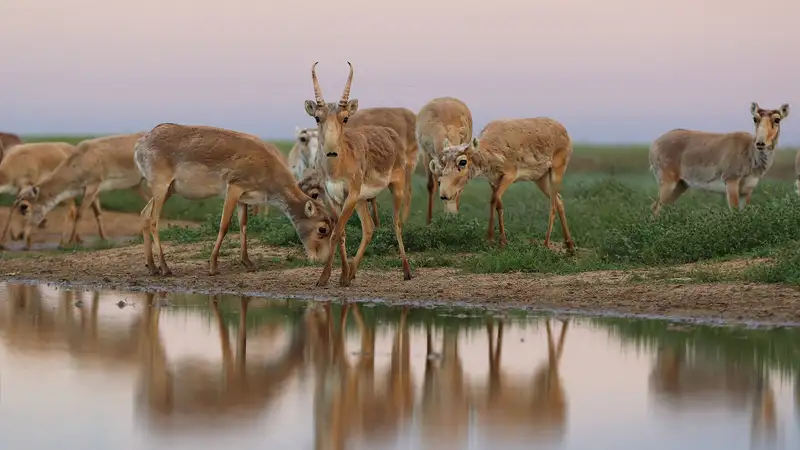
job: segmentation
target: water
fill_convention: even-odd
[[[185,294],[153,295],[115,291],[81,292],[38,286],[0,284],[0,449],[49,449],[65,446],[84,449],[415,449],[711,449],[800,448],[800,329],[754,330],[674,325],[664,321],[597,318],[552,318],[514,314],[486,316],[477,311],[400,308]]]

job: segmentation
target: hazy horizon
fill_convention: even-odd
[[[314,98],[309,70],[315,60],[326,100],[333,101],[340,97],[350,60],[356,68],[351,98],[358,98],[360,107],[404,106],[416,111],[431,98],[450,95],[463,99],[472,110],[476,135],[489,120],[514,117],[549,116],[563,122],[576,143],[645,143],[674,127],[714,131],[753,131],[749,110],[752,100],[769,109],[787,103],[799,110],[783,122],[781,146],[800,145],[800,86],[795,75],[800,69],[800,33],[793,20],[800,16],[800,4],[787,0],[758,4],[741,0],[671,1],[637,0],[570,0],[544,5],[512,0],[490,2],[443,0],[377,4],[363,0],[284,2],[271,5],[242,0],[213,3],[207,0],[77,0],[67,3],[51,0],[28,0],[0,5],[0,14],[4,19],[5,62],[0,68],[4,106],[0,111],[0,130],[23,134],[102,134],[146,130],[161,122],[211,125],[253,133],[268,139],[293,139],[295,126],[310,127],[315,123],[304,113],[303,100]]]

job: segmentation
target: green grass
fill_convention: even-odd
[[[426,227],[424,213],[427,206],[426,181],[420,166],[413,180],[413,196],[410,219],[404,228],[403,239],[413,267],[449,266],[482,273],[522,272],[567,273],[610,268],[665,267],[675,264],[756,256],[775,256],[775,262],[749,271],[743,276],[751,280],[797,284],[800,279],[800,199],[793,191],[795,150],[781,149],[775,164],[754,194],[752,204],[743,211],[729,211],[723,195],[690,190],[654,220],[650,207],[658,188],[649,170],[646,146],[608,147],[577,145],[566,176],[562,193],[570,229],[579,250],[575,257],[545,249],[541,244],[546,230],[549,205],[544,195],[531,183],[516,183],[504,195],[505,217],[509,246],[501,250],[485,242],[490,188],[482,178],[472,181],[462,194],[461,211],[457,217],[444,215],[440,200],[435,199],[433,224]],[[200,221],[201,227],[194,229],[169,228],[162,231],[163,239],[181,242],[204,242],[210,248],[218,230],[221,199],[192,202],[174,196],[165,205],[163,218]],[[365,267],[396,269],[400,267],[391,220],[391,201],[387,191],[378,196],[381,222],[366,252]],[[287,219],[273,208],[269,216],[251,218],[249,232],[253,242],[301,248],[297,234]],[[134,192],[112,192],[101,195],[104,209],[138,213],[145,204]],[[347,226],[348,252],[354,255],[360,239],[360,225],[355,214]],[[287,261],[271,261],[270,265],[304,265],[303,258]],[[563,241],[560,225],[556,219],[552,241]],[[279,149],[287,153],[292,142],[278,142]],[[67,140],[74,142],[82,138],[52,138],[48,140]],[[714,274],[697,274],[706,280],[714,279]],[[239,230],[234,217],[232,232]],[[206,250],[197,257],[208,257]]]

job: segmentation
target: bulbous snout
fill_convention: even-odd
[[[21,214],[24,215],[29,211],[29,205],[26,203],[28,202],[23,202],[18,205],[18,209]]]
[[[757,140],[755,144],[755,146],[758,150],[762,150],[766,149],[767,145],[766,144],[763,140]]]

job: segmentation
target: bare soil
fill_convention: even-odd
[[[207,276],[207,244],[176,244],[168,242],[163,245],[174,276],[150,276],[146,268],[141,245],[86,252],[64,253],[41,253],[0,260],[0,280],[36,280],[124,290],[168,290],[280,296],[308,296],[321,299],[374,300],[420,304],[447,302],[467,303],[492,308],[515,307],[666,316],[701,319],[716,319],[733,322],[800,323],[800,290],[784,286],[743,283],[687,283],[680,275],[697,269],[708,270],[712,265],[689,265],[672,268],[666,278],[657,269],[630,271],[600,271],[568,275],[513,274],[469,274],[446,268],[414,268],[411,254],[413,280],[404,281],[400,270],[360,270],[351,287],[343,288],[338,285],[339,269],[335,268],[327,287],[315,287],[321,267],[286,268],[280,261],[300,256],[299,250],[269,247],[250,243],[250,255],[259,270],[248,273],[238,261],[238,250],[226,249],[220,259],[221,275]],[[121,236],[138,234],[138,216],[108,212],[104,217],[110,234]],[[714,265],[717,270],[736,271],[753,262],[734,261]],[[95,233],[93,217],[82,219],[81,230],[86,234]],[[232,246],[239,238],[231,234],[227,240]],[[54,216],[51,226],[59,222]]]
[[[45,227],[35,230],[32,240],[32,250],[55,248],[59,243],[62,233],[68,226],[71,231],[71,223],[66,222],[69,209],[63,206],[58,206],[47,215]],[[114,241],[121,241],[127,238],[141,235],[141,221],[138,214],[124,213],[109,211],[103,211],[102,218],[108,239]],[[94,214],[89,210],[81,218],[78,223],[78,233],[81,239],[86,243],[99,239],[97,223]],[[0,207],[0,227],[4,226],[10,211],[9,207]],[[18,234],[22,228],[22,222],[18,214],[13,220],[11,231]],[[13,241],[9,238],[5,245],[12,250],[21,249],[24,244],[20,241]],[[169,224],[181,226],[197,226],[193,222],[181,221],[166,221],[165,227]]]

